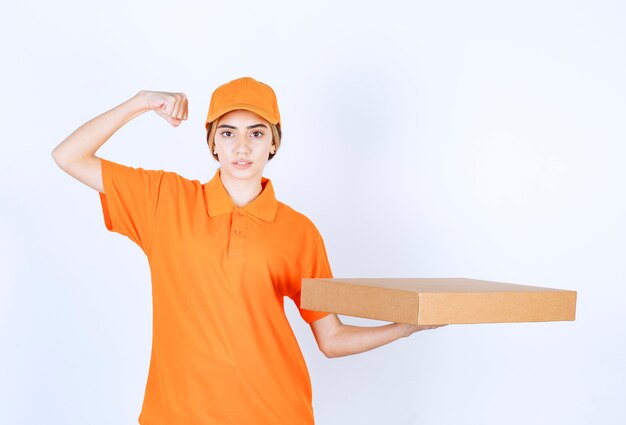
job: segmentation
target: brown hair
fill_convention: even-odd
[[[271,160],[275,155],[277,153],[281,143],[282,133],[281,129],[280,124],[269,123],[271,128],[272,136],[272,143],[275,148],[275,152],[269,154],[268,160]],[[210,151],[212,155],[215,159],[219,161],[218,156],[214,152],[215,139],[215,135],[217,128],[216,124],[220,120],[217,119],[208,124],[207,133],[207,143]]]

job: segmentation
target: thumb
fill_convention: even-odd
[[[158,115],[162,117],[169,123],[173,126],[175,127],[181,124],[181,120],[173,117],[164,112],[164,106],[163,108],[159,110],[160,109],[155,110],[155,111]]]
[[[151,97],[149,100],[148,104],[149,108],[155,111],[155,112],[158,111],[162,110],[164,111],[167,105],[167,101],[165,98],[161,97]]]

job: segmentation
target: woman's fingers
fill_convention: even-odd
[[[175,98],[175,101],[173,105],[171,116],[178,119],[180,118],[181,106],[182,101],[177,95]]]
[[[185,95],[182,103],[183,107],[182,110],[182,114],[181,119],[183,120],[187,120],[188,114],[188,100]]]
[[[173,116],[180,120],[186,120],[187,118],[188,106],[188,102],[186,97],[184,94],[180,94],[180,96],[177,100],[174,113],[173,112]]]
[[[403,335],[406,336],[412,335],[413,333],[426,330],[434,329],[446,326],[448,326],[444,324],[442,325],[424,325],[404,324],[396,324],[401,327],[403,331]]]
[[[186,103],[186,96],[181,93],[175,93],[173,96],[174,103],[173,106],[172,117],[173,117],[179,120],[182,120],[185,114],[187,108]]]

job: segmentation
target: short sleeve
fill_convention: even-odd
[[[146,254],[149,249],[158,206],[159,194],[164,174],[164,170],[146,170],[142,168],[136,168],[124,165],[100,158],[101,164],[104,193],[99,192],[105,226],[110,231],[116,232],[126,236],[139,245]]]
[[[301,287],[302,278],[333,278],[324,243],[322,237],[315,228],[315,236],[312,241],[302,254],[301,262],[302,266],[302,272],[298,287]],[[327,312],[319,312],[300,308],[301,293],[301,289],[298,292],[290,296],[298,309],[302,318],[309,324],[330,314]]]

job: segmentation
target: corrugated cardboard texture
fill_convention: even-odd
[[[392,322],[423,325],[522,322],[565,321],[575,320],[576,291],[461,278],[430,278],[336,279],[302,279],[301,308]]]

